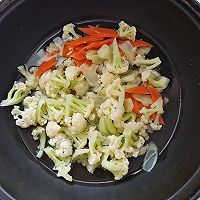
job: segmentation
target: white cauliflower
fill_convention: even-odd
[[[113,53],[113,57],[112,61],[105,61],[104,64],[105,65],[107,70],[110,72],[114,73],[115,74],[121,74],[127,72],[129,67],[129,62],[126,57],[122,57],[120,52],[119,49],[116,39],[116,37],[113,41],[112,45]]]
[[[63,27],[63,32],[62,39],[65,41],[70,41],[74,39],[80,38],[80,35],[77,34],[74,29],[75,27],[75,25],[71,23],[66,25]]]
[[[78,76],[79,72],[79,69],[75,66],[70,66],[66,68],[65,71],[65,76],[68,81],[71,81]]]
[[[111,97],[115,98],[120,96],[123,91],[124,93],[123,88],[121,84],[121,80],[122,79],[118,78],[115,80],[110,84],[106,87],[106,95],[109,99]]]
[[[21,127],[22,128],[27,128],[31,126],[32,125],[36,126],[35,125],[37,124],[36,119],[36,109],[34,107],[30,107],[23,110],[25,111],[21,111],[19,106],[14,106],[13,111],[12,109],[11,113],[13,116],[13,117],[16,121],[16,125]]]
[[[63,72],[60,70],[54,70],[52,71],[50,70],[42,74],[39,80],[39,86],[41,90],[45,92],[48,97],[55,98],[59,97],[62,93],[63,92],[67,93],[70,82],[63,77]]]
[[[113,98],[110,98],[105,101],[105,102],[100,105],[99,109],[97,109],[97,113],[99,117],[103,116],[107,116],[111,119],[115,121],[120,120],[124,111],[123,109],[119,109],[119,102]]]
[[[38,147],[39,150],[36,156],[36,157],[41,158],[43,154],[44,148],[45,148],[46,138],[45,129],[42,127],[39,126],[34,129],[33,130],[31,134],[32,134],[34,140],[36,140],[40,139],[40,143]]]
[[[49,138],[53,138],[54,137],[60,132],[61,128],[57,123],[53,121],[49,121],[47,124],[46,129],[46,133]]]
[[[130,130],[134,133],[137,133],[144,125],[144,123],[140,122],[129,122],[125,125],[125,129],[126,128]]]
[[[127,57],[122,56],[120,65],[118,66],[120,67],[115,67],[117,66],[113,63],[108,62],[110,61],[105,61],[104,63],[106,67],[106,69],[110,72],[114,74],[122,74],[128,71],[129,67],[129,61],[125,58]]]
[[[26,70],[24,66],[22,66],[24,65],[20,66],[19,65],[18,70],[21,74],[22,75],[23,75],[26,80],[25,83],[28,88],[32,89],[36,89],[38,85],[38,79],[34,74],[33,72],[33,74],[31,73],[27,70]]]
[[[53,42],[52,42],[47,46],[46,51],[51,54],[52,53],[55,51],[58,51],[59,49],[58,45],[57,47],[56,44]]]
[[[115,77],[114,74],[113,74],[108,71],[104,73],[103,73],[100,78],[100,80],[103,86],[106,86],[112,83],[113,82]]]
[[[131,40],[135,40],[136,34],[136,29],[133,25],[132,27],[127,24],[123,21],[122,20],[119,24],[119,27],[118,32],[121,37],[125,37]]]
[[[76,65],[75,64],[74,60],[70,58],[68,58],[64,60],[63,63],[64,67],[68,67]]]
[[[89,144],[88,142],[89,148],[89,154],[88,161],[90,165],[93,165],[99,162],[102,154],[100,150],[101,148],[101,146],[99,146],[99,141],[100,143],[98,136],[100,134],[99,131],[96,130],[96,127],[90,127],[89,132],[88,130],[88,134]]]
[[[67,138],[65,134],[60,133],[56,135],[54,135],[54,137],[49,140],[49,144],[56,149],[55,150],[55,151],[58,156],[62,157],[66,157],[72,155],[73,151],[72,146],[72,141],[68,138]]]
[[[78,96],[83,97],[88,91],[90,87],[84,76],[85,75],[81,75],[81,76],[77,78],[75,86],[73,88]]]
[[[82,132],[86,129],[87,125],[87,122],[81,113],[74,113],[71,118],[71,123],[69,129],[70,131],[75,132]]]
[[[27,108],[31,107],[36,108],[38,104],[39,100],[40,99],[34,96],[28,96],[26,97],[25,97],[22,103],[24,107],[25,108]]]
[[[141,78],[143,82],[147,82],[150,77],[154,77],[156,79],[160,77],[160,74],[154,70],[146,69],[148,70],[144,70],[141,74]]]

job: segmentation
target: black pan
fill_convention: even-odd
[[[160,56],[162,61],[161,72],[172,80],[165,94],[171,101],[166,107],[165,119],[166,125],[161,131],[152,135],[151,140],[158,145],[160,156],[155,169],[150,173],[145,173],[141,170],[142,158],[132,160],[128,176],[120,182],[114,182],[112,177],[109,173],[102,170],[97,170],[94,175],[90,175],[81,165],[74,165],[72,172],[74,179],[72,184],[66,182],[62,179],[57,178],[52,171],[52,163],[45,157],[39,161],[35,157],[36,143],[32,141],[29,130],[23,131],[16,127],[10,113],[11,108],[4,108],[0,110],[0,124],[2,129],[0,136],[0,182],[3,190],[9,194],[11,198],[23,200],[42,199],[46,200],[77,199],[89,200],[104,199],[126,199],[143,200],[186,199],[194,195],[200,189],[200,129],[198,125],[200,121],[200,74],[199,63],[200,41],[200,19],[197,13],[184,1],[135,0],[122,2],[118,1],[98,1],[87,0],[83,1],[77,0],[73,2],[64,0],[53,1],[31,0],[24,1],[20,0],[10,3],[2,9],[0,19],[0,51],[1,63],[0,84],[1,89],[0,100],[5,97],[14,80],[19,77],[16,66],[23,63],[30,64],[31,55],[39,48],[46,45],[49,40],[59,34],[62,26],[69,22],[73,22],[80,26],[91,24],[98,24],[109,27],[116,27],[117,21],[124,20],[138,28],[138,37],[150,42],[156,46],[149,57]]]

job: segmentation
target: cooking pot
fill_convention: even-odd
[[[142,158],[132,160],[128,176],[121,181],[115,183],[109,173],[100,170],[93,175],[87,174],[82,166],[76,165],[72,171],[75,177],[73,182],[69,183],[59,178],[51,171],[52,165],[48,159],[39,160],[34,156],[37,144],[32,141],[29,130],[23,131],[17,127],[10,113],[11,108],[0,108],[0,157],[1,161],[0,170],[0,179],[2,194],[2,199],[39,200],[63,199],[100,200],[104,199],[113,200],[123,200],[127,199],[142,200],[188,199],[192,197],[197,198],[200,185],[200,129],[199,125],[200,119],[200,72],[199,63],[200,41],[200,19],[198,14],[186,1],[164,0],[129,0],[122,2],[118,0],[99,1],[87,0],[83,1],[79,0],[73,1],[59,0],[55,1],[51,0],[46,1],[38,0],[20,0],[16,1],[10,1],[1,5],[0,22],[0,52],[1,62],[0,85],[0,99],[4,99],[13,82],[20,76],[17,72],[17,66],[24,63],[30,64],[31,55],[39,48],[44,46],[54,37],[59,34],[63,25],[72,22],[80,26],[84,26],[88,24],[99,24],[109,27],[116,27],[117,22],[123,20],[138,28],[138,37],[147,40],[156,46],[150,56],[160,56],[163,62],[161,66],[162,73],[170,78],[171,82],[166,94],[170,101],[166,108],[166,128],[152,136],[151,140],[155,141],[158,146],[160,155],[156,166],[151,173],[142,172],[141,167]]]

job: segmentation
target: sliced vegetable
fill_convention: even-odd
[[[97,34],[93,29],[89,28],[78,28],[80,31],[88,35],[96,35]]]
[[[72,53],[70,54],[70,58],[71,57],[77,60],[85,60],[86,58],[86,56],[84,52],[78,52],[78,51],[74,49]]]
[[[152,104],[152,101],[150,95],[136,94],[132,94],[132,95],[137,101],[141,102],[144,106],[148,106]]]
[[[134,62],[136,55],[136,51],[131,44],[130,41],[126,41],[119,45],[120,49],[123,53],[128,59],[131,65],[135,64],[134,63]]]
[[[63,48],[62,56],[66,57],[67,56],[68,56],[73,52],[71,48],[70,50],[70,47],[66,44],[68,43],[66,43]]]
[[[133,40],[130,41],[133,46],[136,47],[152,47],[154,46],[149,43],[142,40],[138,40],[132,41]]]
[[[93,30],[95,32],[100,36],[105,37],[114,37],[119,38],[120,37],[118,33],[114,30],[109,28],[105,28],[93,26],[89,26],[89,28]]]
[[[131,98],[134,106],[133,111],[134,112],[140,115],[142,114],[139,112],[143,107],[144,107],[141,102],[138,101],[133,97]]]
[[[159,117],[159,122],[161,125],[165,125],[165,123],[162,116]],[[153,113],[155,114],[151,115],[150,119],[153,121],[155,121],[157,114],[158,113]]]
[[[110,59],[112,55],[112,53],[109,46],[106,44],[102,45],[101,47],[97,52],[99,57],[103,59]]]
[[[151,96],[151,98],[153,102],[153,103],[160,97],[161,97],[160,93],[155,89],[153,87],[149,86],[147,86],[147,90],[148,90]]]
[[[46,62],[44,62],[39,66],[38,70],[37,70],[35,75],[38,77],[44,73],[45,72],[51,69],[55,66],[57,62],[55,57],[53,57],[53,58]]]
[[[137,94],[150,94],[150,92],[146,87],[142,86],[139,86],[126,90],[126,93]]]
[[[81,60],[82,61],[75,59],[73,60],[75,60],[75,64],[78,66],[80,66],[85,63],[86,64],[89,66],[93,65],[92,64],[92,61],[88,60],[89,59]]]
[[[98,36],[84,36],[86,37],[82,37],[75,40],[71,41],[65,44],[68,45],[66,46],[73,47],[78,46],[89,42],[93,42],[100,41],[104,39],[104,37]]]

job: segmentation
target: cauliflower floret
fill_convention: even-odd
[[[89,154],[88,161],[90,165],[93,165],[99,162],[102,154],[101,151],[98,151],[102,148],[101,147],[99,144],[100,142],[98,136],[100,134],[99,131],[96,130],[96,127],[90,127],[89,132],[88,130],[89,148]]]
[[[66,68],[65,71],[65,76],[68,81],[71,81],[78,76],[79,72],[79,69],[75,66],[70,66]]]
[[[162,127],[163,126],[157,123],[150,123],[150,126],[152,130],[160,130]]]
[[[56,70],[50,71],[50,70],[42,74],[39,80],[39,86],[41,90],[45,92],[48,97],[55,98],[59,97],[63,92],[64,91],[66,93],[70,84],[70,82],[63,77],[63,74],[61,70]]]
[[[160,74],[154,70],[152,70],[146,69],[148,70],[144,70],[141,74],[142,81],[144,82],[148,81],[148,79],[152,76],[155,78],[159,78],[160,76]]]
[[[141,136],[139,136],[139,140],[135,142],[136,147],[137,147],[138,150],[139,148],[140,150],[141,146],[142,148],[145,143],[145,139]]]
[[[54,147],[55,147],[55,151],[58,156],[62,157],[66,157],[72,155],[73,151],[72,146],[72,142],[71,140],[67,138],[65,134],[59,133],[61,134],[56,135],[52,138],[49,140],[49,144]]]
[[[103,86],[106,86],[112,83],[115,77],[114,74],[111,73],[107,71],[108,72],[103,73],[100,78],[100,80]]]
[[[16,125],[21,127],[22,128],[27,128],[32,125],[36,126],[34,125],[38,124],[36,122],[36,109],[33,107],[26,108],[24,111],[21,111],[19,108],[19,106],[14,106],[13,111],[12,109],[11,113],[13,116],[13,117],[16,121]]]
[[[122,79],[118,78],[117,79],[106,87],[106,95],[108,98],[112,97],[117,98],[115,97],[119,97],[122,92],[123,89],[121,85],[121,80]]]
[[[66,41],[70,41],[74,39],[80,38],[80,35],[77,34],[74,29],[75,27],[75,25],[71,23],[66,25],[63,27],[63,32],[62,39]]]
[[[104,154],[103,159],[101,164],[104,169],[106,169],[112,173],[113,173],[114,177],[115,180],[119,180],[125,175],[129,172],[128,171],[129,162],[127,158],[119,159],[121,160],[113,159],[108,160],[109,154],[110,156],[110,152],[108,149],[107,152]]]
[[[28,69],[27,71],[23,65],[21,66],[18,67],[18,71],[24,76],[26,80],[25,83],[28,88],[33,89],[37,88],[38,84],[38,78],[33,74],[28,71]]]
[[[36,108],[38,104],[38,100],[39,100],[37,97],[33,96],[28,96],[26,97],[25,97],[22,103],[23,103],[24,108],[28,108],[31,107]]]
[[[81,76],[77,78],[77,81],[74,87],[74,89],[76,93],[78,96],[82,97],[86,94],[90,87],[84,76],[85,75],[81,75]]]
[[[151,59],[144,59],[146,58],[142,55],[140,54],[138,55],[137,55],[135,60],[134,63],[135,65],[140,66],[146,67],[146,69],[150,69],[150,70],[155,68],[161,64],[161,61],[159,57],[158,57]]]
[[[105,65],[108,71],[115,74],[122,74],[128,71],[129,66],[129,62],[126,58],[126,56],[125,58],[123,55],[122,60],[120,67],[116,67],[114,64],[107,61],[104,62]]]
[[[119,24],[119,28],[118,30],[119,34],[121,37],[125,37],[131,40],[135,40],[136,34],[136,29],[133,25],[132,27],[127,24],[123,21],[122,20]]]
[[[85,130],[87,126],[87,122],[81,113],[74,113],[71,118],[71,126],[69,127],[70,131],[75,132],[81,132]]]
[[[58,45],[57,47],[56,44],[53,42],[52,41],[49,45],[48,47],[47,45],[46,51],[51,54],[52,53],[55,51],[58,51],[59,49]]]
[[[125,128],[130,130],[134,133],[137,133],[144,125],[144,123],[140,122],[128,122],[125,126]]]
[[[119,105],[118,101],[112,98],[110,98],[105,101],[105,102],[100,105],[99,109],[97,109],[97,113],[99,117],[103,116],[107,116],[111,119],[115,121],[120,120],[124,111],[123,109],[119,109]]]
[[[60,132],[61,128],[57,123],[53,121],[49,121],[47,124],[46,129],[46,133],[49,138],[53,138],[54,137]]]
[[[34,140],[38,140],[40,137],[40,143],[38,147],[39,150],[36,156],[36,157],[41,158],[43,154],[44,148],[45,148],[46,138],[45,129],[42,127],[39,126],[34,129],[33,130],[31,134],[32,134]]]
[[[68,58],[64,60],[63,63],[64,67],[68,67],[76,65],[75,64],[74,60],[70,58]]]
[[[19,103],[26,97],[29,92],[29,88],[28,87],[27,88],[25,84],[21,82],[17,82],[15,81],[13,85],[13,86],[8,93],[7,98],[7,99],[1,101],[0,106],[7,106],[14,105]]]

